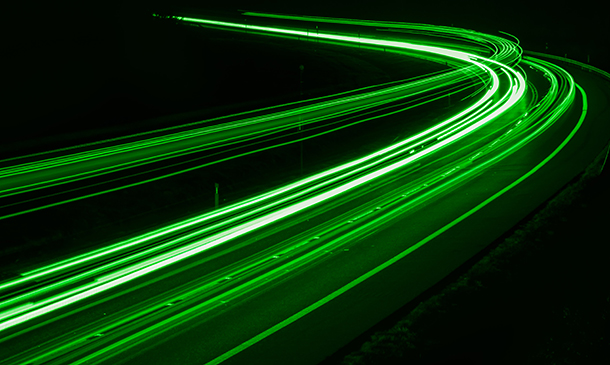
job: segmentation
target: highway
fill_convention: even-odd
[[[0,323],[1,363],[113,363],[236,363],[314,364],[428,288],[512,226],[584,168],[610,137],[610,126],[595,122],[607,115],[608,75],[598,70],[523,51],[510,39],[453,28],[411,24],[358,21],[358,25],[370,27],[373,37],[280,28],[267,24],[281,15],[245,13],[255,19],[262,18],[261,25],[248,24],[249,30],[262,36],[313,37],[342,46],[366,45],[385,53],[388,49],[452,65],[446,72],[228,118],[66,150],[2,161],[1,179],[3,219],[156,180],[184,171],[179,163],[184,156],[196,155],[204,165],[216,162],[213,151],[228,152],[229,157],[279,145],[273,140],[280,135],[298,143],[297,125],[319,126],[319,134],[334,132],[371,118],[389,118],[450,93],[464,93],[466,102],[447,119],[377,151],[217,210],[63,261],[32,270],[0,283]],[[175,18],[182,23],[241,32],[243,24],[182,17]],[[144,165],[151,173],[140,179],[129,170]],[[314,18],[317,23],[350,24],[351,20]],[[423,34],[432,40],[418,44],[409,42],[409,36]],[[312,21],[308,17],[284,18],[298,23]],[[103,184],[114,178],[116,186]],[[340,118],[356,116],[348,122]]]

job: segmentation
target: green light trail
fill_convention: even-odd
[[[409,90],[426,85],[428,91],[444,86],[451,79],[454,83],[464,78],[463,74],[454,72],[443,75],[431,76],[424,80],[415,81],[358,96],[329,101],[288,112],[275,113],[263,118],[251,118],[238,123],[229,123],[227,127],[222,126],[223,130],[230,129],[234,130],[234,139],[215,139],[212,144],[203,144],[196,138],[216,132],[220,127],[202,128],[193,132],[175,134],[168,137],[160,137],[140,142],[134,142],[116,147],[109,147],[75,154],[64,157],[48,159],[0,169],[0,173],[4,174],[4,178],[0,180],[0,185],[5,184],[4,192],[0,192],[0,197],[20,194],[119,171],[206,150],[210,148],[218,148],[228,146],[232,143],[241,142],[288,130],[297,123],[305,125],[325,120],[347,113],[363,110],[363,107],[353,108],[338,112],[326,112],[337,105],[367,99],[366,109],[382,103],[392,102],[391,94],[409,93],[400,97],[414,97],[421,92]],[[3,219],[33,211],[130,187],[187,172],[208,165],[204,164],[196,167],[187,169],[107,190],[14,213],[0,216]],[[271,120],[277,120],[283,122],[271,129],[267,126],[254,134],[244,133],[241,128],[255,124],[263,124]],[[53,173],[63,175],[58,178],[45,180],[28,184],[21,183],[30,178],[29,174],[45,176],[51,174],[45,170],[55,169]],[[172,152],[160,153],[158,149],[151,157],[141,158],[139,150],[149,148],[159,146]],[[195,147],[182,148],[172,151],[171,143],[178,141],[183,143],[185,139],[193,139],[189,143]],[[308,113],[318,113],[318,117],[299,119],[297,115],[306,117]],[[101,160],[93,165],[84,163],[91,160]],[[108,165],[95,170],[95,167],[100,164]],[[79,191],[80,187],[66,191],[70,192]],[[125,154],[117,160],[117,154]],[[293,120],[286,123],[288,116]],[[79,169],[83,173],[73,173]],[[383,100],[376,104],[375,99]],[[123,163],[117,163],[122,159]],[[432,98],[427,101],[436,100]]]
[[[292,189],[283,189],[259,198],[251,200],[250,204],[302,187],[312,181],[325,178],[324,184],[315,186],[242,215],[222,222],[222,227],[229,227],[231,223],[240,221],[288,201],[294,201],[312,191],[317,191],[337,181],[345,180],[351,176],[404,152],[413,150],[416,146],[410,145],[392,154],[387,153],[421,137],[425,137],[433,132],[462,118],[460,122],[450,127],[451,135],[446,131],[426,138],[418,143],[437,142],[423,150],[388,166],[354,179],[330,190],[266,215],[221,232],[211,237],[137,264],[113,274],[98,278],[95,282],[64,293],[45,301],[38,301],[35,306],[22,307],[21,311],[11,311],[10,315],[12,319],[4,322],[0,329],[10,327],[35,316],[43,314],[100,292],[181,260],[282,219],[367,183],[431,153],[455,141],[487,123],[507,110],[521,99],[525,90],[525,80],[522,75],[499,62],[462,52],[401,42],[391,42],[346,36],[339,36],[320,33],[315,35],[325,39],[365,43],[403,48],[438,54],[465,61],[482,69],[491,77],[490,87],[480,100],[469,108],[428,130],[376,153],[356,161],[292,185]],[[11,281],[0,286],[1,291],[99,258],[196,224],[222,213],[218,212],[161,230],[141,238],[117,245],[111,248],[26,274],[20,279]],[[218,228],[218,224],[209,228],[185,235],[178,239],[92,271],[85,275],[80,275],[22,297],[24,300],[43,291],[51,291],[86,277],[92,276],[124,261],[135,261],[142,256],[150,255],[152,251],[157,251]],[[508,92],[504,93],[496,103],[489,105],[490,100],[499,90],[500,76],[490,67],[479,61],[484,61],[501,69],[504,74],[512,76],[508,78]],[[303,32],[274,28],[254,26],[256,30],[287,34],[303,34]],[[233,23],[209,21],[188,18],[181,18],[179,20],[235,27],[241,26]],[[331,180],[327,177],[351,167],[350,175],[341,175]],[[352,167],[377,157],[377,162],[356,169]],[[224,213],[244,208],[249,202],[224,209]],[[27,314],[17,315],[27,310]]]
[[[403,144],[407,143],[431,133],[436,130],[455,121],[480,107],[484,104],[484,108],[480,108],[479,113],[487,106],[485,102],[491,98],[494,93],[498,90],[498,77],[490,68],[475,61],[469,61],[477,65],[491,75],[493,87],[474,105],[442,123],[441,123],[430,129],[406,140],[394,145],[388,149],[380,151],[354,163],[346,164],[339,168],[329,171],[331,173],[352,167],[354,165],[370,159],[387,152],[388,151],[399,147]],[[120,245],[107,251],[106,254],[114,252],[141,242],[141,240],[134,240],[138,243],[131,242],[126,245]],[[290,190],[301,187],[313,179],[309,179],[293,185],[287,189]],[[238,206],[240,208],[258,202],[262,199],[251,200],[250,204],[247,202]],[[6,288],[10,285],[17,285],[22,281],[16,281],[12,283],[0,286],[0,290]],[[461,54],[459,58],[468,59],[477,58],[467,54]],[[201,223],[200,218],[189,221],[189,225]],[[313,178],[320,179],[328,176],[328,171]],[[419,143],[425,143],[438,137],[438,135],[429,138]],[[171,228],[163,231],[166,234],[173,233],[175,229]],[[89,256],[88,260],[98,258],[100,253]],[[519,73],[516,77],[521,80],[521,85],[525,84],[523,78]],[[232,212],[235,207],[228,207],[225,212]],[[147,236],[151,239],[159,237],[155,234]],[[363,39],[351,37],[352,41],[360,41]],[[276,195],[272,193],[267,195],[268,199]],[[82,258],[72,262],[83,263]],[[419,46],[413,45],[408,45],[407,47],[416,48]],[[218,217],[218,214],[212,214],[210,218]],[[62,269],[67,268],[63,265],[57,265]],[[101,155],[107,151],[95,152]],[[180,228],[184,228],[188,225],[179,225]],[[504,110],[510,107],[510,105],[505,105]],[[498,65],[502,67],[500,63],[493,61]],[[455,52],[449,52],[449,54],[455,54]],[[325,36],[323,32],[320,36]],[[502,112],[498,111],[496,115]],[[458,127],[452,127],[454,130]],[[520,91],[522,96],[523,90]],[[447,134],[444,132],[443,137]],[[121,147],[124,149],[129,147]],[[39,277],[35,275],[33,278]],[[395,89],[390,90],[394,91]]]
[[[289,317],[283,321],[255,336],[236,347],[226,352],[206,363],[206,365],[216,365],[223,362],[256,343],[303,317],[376,274],[402,259],[443,233],[478,211],[528,178],[538,171],[560,152],[570,141],[580,128],[583,123],[587,113],[588,107],[587,99],[585,91],[578,85],[576,85],[581,93],[583,100],[583,106],[581,115],[576,126],[572,129],[570,133],[554,151],[532,169],[509,185],[451,222],[389,260],[360,276],[351,282]]]
[[[453,222],[458,222],[518,184],[543,166],[565,146],[582,124],[587,108],[586,94],[566,71],[548,61],[526,56],[518,45],[504,38],[454,28],[415,24],[245,13],[249,16],[399,29],[406,33],[382,33],[387,39],[284,28],[226,22],[177,16],[174,20],[227,30],[246,29],[262,36],[284,36],[316,38],[320,41],[352,47],[367,45],[372,49],[414,52],[435,59],[447,59],[461,67],[422,79],[389,84],[378,90],[352,95],[343,93],[331,98],[325,97],[310,105],[295,103],[293,109],[276,112],[272,107],[265,116],[243,118],[216,125],[202,126],[179,132],[168,131],[164,135],[22,163],[0,169],[0,181],[42,171],[65,168],[65,174],[31,183],[17,183],[0,191],[0,197],[14,195],[160,161],[208,148],[229,148],[237,142],[270,138],[301,123],[318,123],[338,129],[400,112],[438,98],[451,86],[461,82],[484,86],[471,94],[469,106],[431,127],[372,153],[245,200],[101,249],[23,273],[21,277],[0,283],[0,295],[6,295],[0,305],[0,331],[6,331],[62,309],[77,310],[76,304],[155,273],[230,242],[247,241],[251,233],[283,229],[302,217],[327,212],[370,191],[369,186],[394,180],[397,176],[413,176],[410,182],[351,212],[353,229],[343,232],[344,220],[334,220],[319,228],[315,237],[329,240],[302,257],[284,262],[265,274],[250,278],[230,291],[207,299],[187,312],[174,316],[78,361],[85,362],[119,347],[123,350],[149,332],[167,328],[220,298],[244,295],[289,269],[303,266],[320,258],[324,249],[334,247],[380,229],[434,197],[449,192],[525,146],[553,125],[571,107],[578,87],[583,97],[583,113],[577,125],[559,147],[525,175]],[[543,94],[531,87],[519,63],[545,75],[550,89]],[[464,51],[463,43],[454,49],[437,46],[443,42],[460,41],[488,49],[492,55],[488,57]],[[438,43],[420,44],[396,40],[411,33],[438,37]],[[59,204],[152,181],[190,170],[184,170],[53,204]],[[212,136],[205,146],[175,148],[172,144]],[[75,174],[69,166],[98,159],[100,164],[92,169],[90,164]],[[405,102],[404,107],[371,117],[367,115],[399,102]],[[102,165],[102,159],[127,154],[121,162],[111,167]],[[231,273],[248,272],[259,263],[249,260]],[[165,152],[152,157],[140,152],[161,147]],[[427,239],[400,254],[405,256],[425,243]],[[121,319],[125,323],[143,313],[136,312]],[[305,113],[312,114],[303,121],[297,118]],[[120,322],[112,322],[104,328],[112,328]],[[42,361],[49,353],[35,358]],[[449,228],[443,227],[435,236]]]

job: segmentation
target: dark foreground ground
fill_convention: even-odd
[[[588,168],[540,208],[483,252],[408,305],[322,363],[323,365],[340,364],[606,364],[610,356],[610,267],[607,263],[610,252],[607,242],[608,206],[610,202],[610,172],[607,166],[599,173],[608,152],[607,147]]]

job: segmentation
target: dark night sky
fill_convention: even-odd
[[[559,55],[565,53],[579,60],[586,60],[586,54],[590,52],[592,63],[607,69],[610,45],[608,38],[610,34],[606,11],[592,6],[593,1],[578,1],[578,6],[570,7],[552,6],[530,1],[495,2],[483,1],[460,2],[450,1],[394,1],[380,0],[363,2],[318,0],[298,1],[252,1],[224,0],[211,4],[207,1],[182,0],[167,2],[160,0],[60,2],[41,4],[24,2],[8,9],[8,30],[5,48],[8,65],[5,69],[4,88],[8,93],[4,108],[10,114],[2,126],[10,132],[11,124],[24,123],[60,113],[79,113],[95,107],[109,95],[118,93],[138,98],[139,92],[134,74],[147,67],[148,71],[166,77],[173,67],[171,57],[164,60],[156,57],[152,60],[146,48],[155,45],[167,48],[167,54],[179,51],[180,43],[157,34],[153,36],[144,31],[140,24],[153,12],[164,9],[170,11],[180,6],[234,12],[238,9],[343,17],[430,23],[457,26],[490,32],[501,30],[512,33],[521,38],[525,48],[544,51],[544,43],[549,41],[549,51]]]

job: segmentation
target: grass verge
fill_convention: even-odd
[[[585,170],[545,204],[495,244],[472,267],[464,266],[441,283],[401,310],[401,319],[394,318],[392,327],[387,320],[359,349],[344,356],[350,345],[323,363],[364,364],[595,364],[607,363],[610,352],[610,285],[610,269],[607,263],[609,249],[604,236],[607,216],[602,209],[610,202],[610,194],[607,189],[610,176],[607,166],[601,171],[607,152],[606,147]]]

